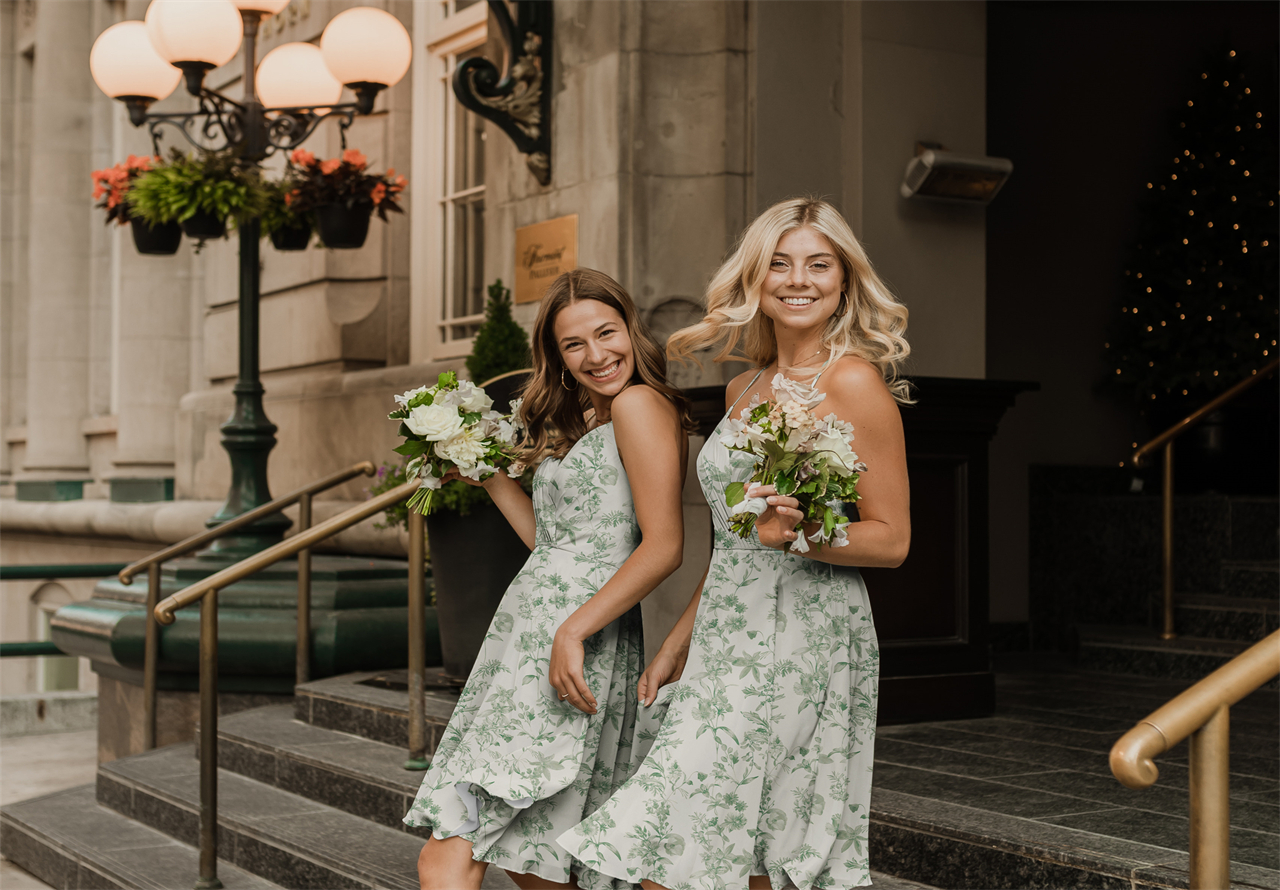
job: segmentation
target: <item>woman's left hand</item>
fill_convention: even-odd
[[[562,625],[553,639],[549,668],[549,681],[552,688],[562,701],[566,701],[585,714],[594,715],[597,711],[597,703],[585,681],[584,672],[584,647],[582,641],[567,633]]]
[[[794,497],[779,495],[774,485],[764,485],[753,483],[748,486],[744,496],[749,498],[758,497],[766,498],[769,506],[757,520],[755,525],[761,544],[774,549],[784,549],[786,545],[796,540],[801,531],[796,529],[805,515],[799,508],[799,501]]]

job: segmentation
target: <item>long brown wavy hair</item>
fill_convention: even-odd
[[[694,430],[689,400],[666,380],[666,357],[640,318],[632,300],[624,288],[609,276],[596,270],[580,268],[559,275],[545,293],[534,325],[531,345],[533,372],[522,391],[523,402],[520,413],[529,433],[524,451],[531,458],[546,456],[563,458],[577,441],[588,432],[585,414],[593,407],[582,385],[567,390],[562,383],[562,373],[566,370],[554,332],[555,319],[564,308],[582,300],[595,300],[615,309],[623,318],[634,353],[634,371],[629,383],[643,383],[668,398],[677,409],[683,429],[687,432]]]

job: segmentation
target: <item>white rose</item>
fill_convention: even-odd
[[[458,386],[459,403],[466,412],[486,412],[491,408],[493,401],[483,390],[470,381],[461,381]]]
[[[437,455],[451,462],[460,469],[471,469],[485,454],[486,448],[482,441],[475,437],[471,428],[466,428],[438,444],[435,449]]]
[[[858,456],[853,452],[849,442],[838,432],[827,431],[819,435],[814,442],[814,453],[820,453],[826,458],[831,469],[839,475],[846,476],[858,471]]]
[[[427,386],[421,386],[415,389],[407,391],[401,395],[394,396],[394,400],[402,407],[407,407],[408,403],[416,396],[427,391]]]
[[[475,481],[482,481],[482,479],[497,472],[498,468],[481,461],[469,470],[462,471],[461,475]]]
[[[462,427],[462,419],[455,408],[437,404],[415,407],[404,421],[410,431],[428,441],[440,441],[454,436]]]

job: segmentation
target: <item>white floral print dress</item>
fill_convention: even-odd
[[[435,837],[462,836],[473,842],[473,859],[558,882],[568,882],[572,873],[585,890],[623,890],[633,883],[604,876],[574,860],[554,839],[597,809],[634,770],[633,741],[638,702],[636,689],[644,653],[639,605],[585,641],[585,678],[600,706],[592,717],[561,701],[547,679],[553,635],[566,618],[600,589],[637,547],[640,539],[629,483],[617,451],[612,425],[603,425],[585,434],[562,460],[546,459],[535,474],[533,492],[537,544],[505,595],[405,823],[432,828]]]
[[[724,486],[750,478],[753,457],[722,446],[723,419],[698,456],[697,471],[715,523],[714,549],[694,627],[689,657],[680,681],[662,689],[652,709],[665,712],[658,735],[636,773],[595,814],[559,838],[559,844],[598,873],[635,882],[646,879],[677,890],[746,889],[749,875],[768,875],[773,888],[846,888],[870,885],[867,839],[880,656],[865,587],[857,569],[841,568],[763,547],[755,533],[745,541],[729,530]]]

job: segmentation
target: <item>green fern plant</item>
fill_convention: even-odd
[[[129,193],[130,213],[152,225],[186,221],[198,213],[206,213],[235,224],[260,216],[267,203],[266,189],[258,169],[243,163],[232,151],[210,152],[187,157],[175,148],[170,159],[138,177]]]

